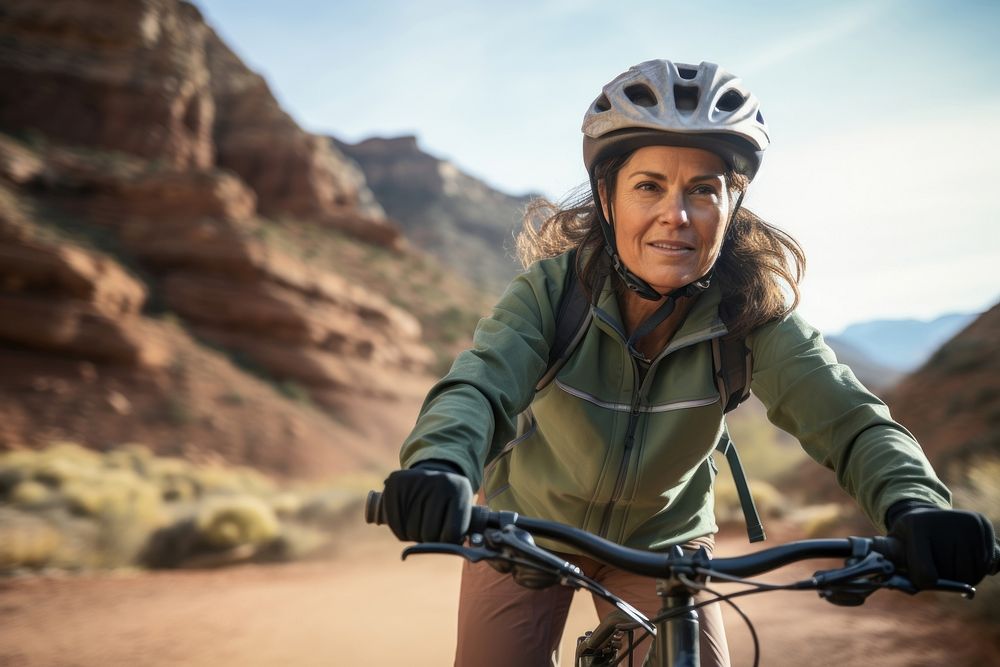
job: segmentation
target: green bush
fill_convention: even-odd
[[[7,501],[16,506],[20,506],[25,508],[40,507],[50,503],[55,496],[52,490],[47,486],[35,480],[30,479],[26,479],[15,485],[7,496]]]
[[[990,518],[994,525],[1000,527],[1000,459],[995,456],[971,460],[961,476],[959,482],[952,485],[955,507],[983,512]],[[966,614],[983,623],[992,633],[995,638],[1000,639],[1000,577],[987,577],[977,588],[977,595],[971,602],[956,605],[961,613]]]
[[[280,532],[280,526],[275,512],[261,499],[250,496],[234,496],[211,499],[199,511],[195,519],[195,527],[200,542],[211,549],[227,549],[246,544],[258,546],[267,544],[277,538]]]
[[[743,522],[742,508],[735,485],[729,477],[716,482],[715,489],[715,514],[719,522]],[[756,479],[750,481],[751,491],[759,514],[764,518],[776,518],[782,516],[786,510],[786,501],[783,495],[771,484],[763,480]]]
[[[0,508],[0,570],[9,570],[19,568],[36,568],[48,565],[56,556],[61,545],[61,535],[48,522],[41,518],[30,514]]]
[[[55,443],[45,450],[9,452],[0,456],[0,500],[10,505],[0,510],[0,565],[3,569],[49,567],[80,569],[145,565],[155,567],[214,567],[238,562],[295,559],[318,552],[335,534],[328,529],[360,517],[360,490],[378,482],[354,475],[317,493],[278,489],[270,479],[255,470],[243,467],[201,466],[176,458],[157,457],[144,445],[126,445],[100,454],[71,443]],[[5,520],[12,515],[18,517],[17,523]]]
[[[103,454],[103,467],[130,470],[142,476],[148,476],[151,463],[155,460],[155,456],[149,448],[142,444],[130,443],[115,448]]]

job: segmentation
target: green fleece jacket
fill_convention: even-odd
[[[643,374],[629,352],[616,296],[608,286],[591,310],[592,325],[556,378],[537,394],[534,387],[545,371],[556,328],[556,314],[569,261],[566,254],[536,263],[513,281],[490,315],[479,322],[471,349],[460,354],[448,374],[430,390],[413,430],[401,449],[401,464],[407,468],[422,460],[441,459],[456,463],[476,487],[482,486],[489,506],[576,526],[628,546],[656,550],[715,532],[713,481],[717,471],[711,455],[722,431],[724,415],[712,372],[711,339],[728,333],[718,313],[721,292],[714,286],[698,296],[681,328]],[[767,407],[769,420],[798,439],[811,458],[836,472],[837,480],[881,531],[887,510],[897,500],[914,499],[949,508],[950,493],[937,477],[913,437],[891,418],[885,405],[862,386],[847,366],[840,364],[817,331],[795,313],[755,330],[746,340],[753,356],[752,391]]]

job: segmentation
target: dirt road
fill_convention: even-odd
[[[0,583],[0,665],[7,666],[230,665],[391,665],[434,666],[450,664],[459,563],[447,557],[419,557],[399,563],[399,543],[368,530],[330,562],[248,567],[217,571],[20,579]],[[905,598],[881,594],[860,609],[841,609],[820,601],[811,593],[777,593],[747,598],[742,606],[756,624],[763,648],[761,665],[808,665],[812,667],[872,664],[891,667],[1000,664],[995,653],[956,619],[948,619]],[[735,665],[752,664],[749,634],[739,620],[729,614],[728,626]],[[589,600],[578,594],[567,630],[565,647],[595,619]],[[723,543],[722,550],[743,551],[745,543]],[[804,567],[793,574],[804,575],[813,570]]]

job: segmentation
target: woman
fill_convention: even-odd
[[[473,349],[459,355],[450,372],[432,389],[400,456],[403,468],[386,479],[384,498],[389,525],[402,540],[459,541],[467,526],[473,487],[490,506],[571,524],[632,547],[659,550],[674,544],[711,549],[716,526],[712,512],[713,449],[725,425],[712,369],[711,338],[744,337],[753,359],[751,386],[775,424],[795,435],[813,458],[831,469],[879,529],[889,529],[905,541],[911,577],[924,587],[940,577],[976,583],[986,574],[995,547],[992,526],[978,514],[950,510],[950,493],[935,475],[916,442],[833,355],[816,332],[794,312],[804,258],[796,242],[739,206],[769,141],[757,100],[734,76],[710,62],[693,67],[660,60],[641,63],[607,84],[584,117],[584,159],[591,181],[591,201],[552,214],[536,233],[530,222],[518,241],[524,258],[537,260],[510,285],[491,315],[478,323]],[[463,572],[456,665],[547,665],[562,633],[572,591],[558,587],[529,591],[487,567],[466,565]],[[536,393],[535,385],[547,369],[566,272],[575,270],[591,301],[590,326],[552,382]],[[659,609],[653,581],[623,573],[570,553],[567,557],[648,615]],[[701,609],[703,664],[727,665],[729,657],[717,604]]]

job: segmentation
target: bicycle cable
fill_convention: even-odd
[[[636,626],[642,628],[644,633],[648,635],[655,634],[655,628],[643,613],[633,606],[613,593],[596,581],[581,572],[570,573],[527,559],[505,555],[499,559],[511,564],[525,567],[558,577],[560,585],[569,586],[568,581],[576,583],[575,588],[583,589],[611,603],[635,622]]]
[[[717,599],[729,605],[742,619],[748,628],[753,642],[754,656],[753,667],[759,667],[760,649],[759,639],[754,626],[748,615],[735,603],[722,594],[706,585],[693,580],[683,574],[679,574],[678,579],[687,586],[695,590],[704,591],[712,595]],[[763,592],[767,589],[758,586],[753,589],[757,592]]]

